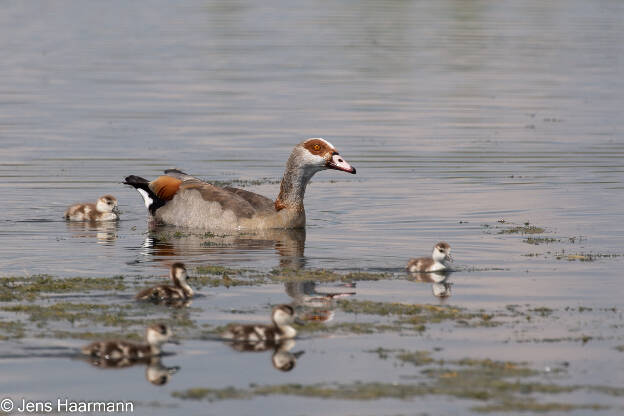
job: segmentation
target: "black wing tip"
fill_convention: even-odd
[[[147,184],[150,182],[146,179],[135,175],[131,175],[129,176],[128,176],[124,179],[123,184],[134,186]]]

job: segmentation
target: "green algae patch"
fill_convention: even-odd
[[[558,260],[578,261],[587,262],[592,262],[604,258],[614,258],[621,257],[621,254],[609,253],[567,253],[564,251],[554,254],[554,257]]]
[[[152,232],[149,234],[152,238],[160,243],[165,243],[172,240],[177,239],[188,237],[192,235],[191,233],[187,233],[180,231],[158,231],[156,232]]]
[[[540,237],[529,237],[527,238],[522,241],[528,244],[535,245],[548,244],[556,242],[560,242],[561,240],[556,238]]]
[[[198,276],[193,278],[193,283],[200,287],[206,286],[213,287],[227,287],[225,288],[240,286],[252,286],[259,285],[265,283],[265,279],[259,278],[235,278],[228,275],[223,275],[221,276]]]
[[[550,316],[550,315],[554,313],[554,310],[550,308],[546,307],[535,307],[537,308],[529,309],[530,312],[536,313],[541,316],[544,317]]]
[[[403,349],[386,349],[380,346],[378,349],[365,351],[371,353],[376,353],[380,359],[386,359],[393,357],[403,364],[410,364],[417,367],[430,366],[421,373],[431,376],[444,378],[471,375],[479,375],[495,378],[516,377],[529,377],[538,375],[539,372],[528,367],[528,363],[524,362],[500,361],[488,359],[481,359],[465,358],[456,360],[436,359],[433,358],[430,351],[422,350],[411,351]]]
[[[466,326],[474,327],[481,326],[497,326],[501,324],[493,320],[493,316],[479,311],[475,312],[470,312],[464,309],[451,306],[441,305],[419,304],[408,304],[392,302],[383,302],[348,300],[339,300],[336,305],[345,312],[349,313],[374,315],[383,316],[395,316],[399,318],[395,323],[400,324],[408,324],[414,329],[421,331],[425,330],[425,324],[434,324],[449,321]]]
[[[431,353],[428,351],[408,351],[402,350],[397,353],[396,358],[402,362],[411,364],[415,366],[422,366],[430,364],[434,362],[434,360],[431,356]]]
[[[15,305],[0,307],[0,310],[8,312],[21,313],[28,315],[29,320],[41,323],[49,321],[66,321],[73,323],[83,321],[100,324],[106,326],[128,326],[134,324],[133,320],[129,319],[126,311],[130,307],[121,307],[110,305],[79,303],[60,302],[47,306],[32,304]]]
[[[520,226],[513,226],[509,228],[505,228],[498,231],[498,234],[541,234],[546,231],[544,228],[532,225],[527,223]]]
[[[174,391],[171,396],[182,399],[215,401],[219,400],[244,399],[253,397],[245,390],[239,389],[232,387],[221,388],[223,389],[201,388],[192,388],[182,392]]]
[[[586,388],[582,386],[562,386],[550,384],[511,382],[502,380],[481,380],[470,378],[466,379],[461,373],[448,372],[432,382],[412,383],[395,383],[373,382],[298,384],[298,383],[258,386],[252,385],[248,388],[193,388],[172,393],[172,397],[188,400],[204,400],[211,401],[245,399],[262,396],[293,396],[322,399],[355,400],[360,401],[390,399],[407,400],[428,395],[435,395],[452,397],[490,403],[479,407],[478,411],[489,412],[489,408],[495,408],[499,411],[516,411],[509,404],[529,400],[535,409],[553,406],[552,402],[540,403],[528,395],[533,394],[543,395],[567,393]]]
[[[18,321],[13,321],[9,322],[5,321],[0,321],[0,340],[5,340],[21,338],[25,336],[25,331],[24,324]]]
[[[472,407],[472,411],[483,413],[518,412],[546,413],[549,412],[568,412],[578,410],[588,410],[597,411],[610,409],[610,407],[599,404],[577,404],[553,402],[541,403],[523,398],[519,400],[506,400],[500,403],[482,406],[476,406]]]
[[[217,276],[236,275],[242,274],[245,270],[241,269],[237,269],[216,265],[201,265],[203,266],[198,266],[195,270],[197,274],[202,275],[213,275]]]
[[[343,282],[362,281],[367,280],[371,281],[389,279],[393,275],[389,273],[381,273],[363,272],[359,271],[342,274],[330,270],[322,269],[300,269],[298,270],[282,268],[280,269],[274,269],[268,274],[272,280],[280,282],[289,281],[307,281],[309,280],[323,282],[332,282],[339,281]]]
[[[503,220],[496,221],[501,225],[480,224],[484,233],[488,234],[492,234],[493,230],[496,234],[511,234],[530,235],[541,234],[546,232],[545,228],[533,225],[528,222],[521,224],[514,223]]]
[[[188,315],[187,311],[178,314],[174,309],[170,315],[157,318],[146,308],[141,308],[140,304],[135,303],[124,305],[95,304],[62,302],[49,305],[27,304],[6,306],[0,307],[1,311],[26,315],[29,321],[35,323],[38,328],[45,328],[48,324],[63,321],[68,322],[77,328],[96,325],[102,327],[118,327],[122,328],[139,327],[143,328],[153,323],[165,323],[175,329],[186,328],[193,328],[197,325]],[[85,333],[70,331],[57,331],[57,335],[61,335],[65,338],[85,338]]]
[[[380,383],[363,383],[358,382],[351,384],[314,384],[310,385],[296,384],[288,384],[257,386],[252,386],[248,389],[240,389],[232,387],[227,387],[222,389],[208,388],[194,388],[183,391],[172,392],[173,397],[182,399],[214,401],[232,399],[248,399],[258,396],[266,396],[279,395],[326,399],[361,400],[373,400],[383,398],[391,398],[404,399],[427,394],[426,388],[420,386]]]
[[[446,384],[450,384],[456,387],[468,381],[476,383],[490,382],[490,379],[497,382],[504,378],[518,378],[529,377],[538,375],[537,371],[530,368],[525,364],[506,361],[483,360],[471,359],[466,358],[459,360],[451,360],[447,361],[443,360],[435,361],[441,366],[437,368],[430,368],[423,371],[424,374],[438,379]],[[557,393],[564,392],[557,386],[548,385],[547,387],[539,384],[532,384],[518,387],[524,392],[537,391],[541,393]],[[512,385],[504,384],[506,390],[516,388]],[[396,358],[402,361],[402,354],[397,354]]]
[[[204,265],[196,268],[196,276],[193,276],[191,282],[200,286],[204,286],[217,287],[221,286],[225,287],[246,286],[250,286],[259,285],[267,282],[267,280],[259,274],[245,269],[237,269],[225,267],[217,265]]]
[[[319,333],[317,332],[331,333],[354,334],[354,335],[379,333],[388,332],[400,332],[404,329],[402,325],[396,324],[384,324],[365,322],[343,322],[329,325],[321,322],[311,322],[304,325],[294,325],[300,333]]]
[[[548,343],[571,342],[581,342],[583,345],[593,340],[604,340],[607,338],[601,337],[594,337],[586,335],[580,335],[582,336],[572,337],[571,336],[565,337],[561,337],[551,338],[553,337],[536,338],[520,340],[516,340],[517,343]]]
[[[69,293],[76,292],[83,293],[93,291],[124,291],[127,287],[122,276],[118,276],[109,278],[93,277],[84,277],[56,278],[46,275],[37,275],[28,277],[6,277],[0,278],[0,300],[4,302],[26,300],[34,300],[44,294],[57,293]]]
[[[469,314],[464,314],[463,310],[459,308],[448,306],[443,306],[424,304],[410,304],[391,302],[359,301],[360,300],[339,300],[337,304],[342,310],[348,313],[379,315],[385,316],[390,315],[421,315],[425,314],[437,316],[440,320],[462,317],[473,317]]]
[[[331,270],[323,269],[300,269],[278,268],[271,270],[268,274],[246,269],[240,269],[232,268],[216,265],[203,265],[195,268],[197,276],[193,278],[200,284],[211,286],[223,286],[254,285],[275,282],[304,281],[333,282],[351,282],[361,280],[382,280],[391,278],[394,276],[389,273],[378,273],[358,271],[343,273],[338,273]]]
[[[386,399],[406,400],[429,395],[451,397],[470,400],[480,403],[471,409],[482,413],[526,411],[531,412],[565,411],[579,409],[608,409],[608,406],[591,404],[578,404],[552,401],[551,396],[583,390],[607,395],[616,396],[622,393],[622,389],[596,385],[564,385],[536,381],[541,372],[528,367],[527,363],[466,358],[457,360],[434,359],[428,351],[411,351],[380,348],[365,352],[377,354],[381,359],[386,360],[392,356],[400,361],[421,369],[415,377],[418,381],[410,383],[365,382],[300,384],[294,383],[271,385],[258,385],[252,384],[247,388],[226,387],[222,388],[193,388],[172,393],[172,397],[188,400],[205,400],[209,401],[251,399],[255,397],[276,396],[293,396],[309,398],[364,401]]]

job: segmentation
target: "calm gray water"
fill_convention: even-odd
[[[194,265],[213,264],[266,270],[294,262],[303,267],[348,270],[399,271],[410,256],[428,254],[436,240],[449,241],[459,268],[487,271],[455,273],[451,305],[475,308],[523,304],[554,307],[585,305],[605,309],[621,305],[624,221],[624,142],[622,138],[624,98],[624,3],[617,1],[332,1],[200,1],[172,2],[156,1],[6,1],[0,13],[0,168],[2,193],[0,229],[0,276],[48,273],[59,276],[164,275],[172,258]],[[122,373],[100,372],[80,362],[49,359],[3,360],[0,391],[36,399],[53,399],[60,394],[80,398],[131,399],[146,403],[156,401],[175,407],[142,408],[165,414],[264,414],[279,408],[286,414],[400,414],[414,410],[412,401],[384,400],[366,403],[273,397],[206,404],[172,399],[168,393],[192,387],[326,381],[399,380],[403,371],[360,352],[384,345],[396,348],[425,349],[443,345],[450,357],[467,355],[542,362],[555,359],[580,360],[572,379],[623,385],[622,356],[611,347],[623,343],[621,325],[603,329],[609,342],[600,346],[507,344],[503,335],[489,342],[472,333],[468,340],[443,331],[427,338],[375,335],[299,340],[306,352],[294,372],[279,374],[270,365],[270,355],[239,354],[218,343],[187,342],[164,361],[183,370],[160,389],[143,382],[143,367]],[[283,167],[293,145],[310,136],[329,139],[359,172],[354,176],[332,171],[317,174],[306,195],[308,225],[304,243],[285,234],[268,241],[233,240],[216,248],[183,238],[164,244],[150,243],[143,203],[137,192],[119,183],[129,173],[151,178],[172,166],[214,181],[263,181],[246,188],[273,197],[277,194]],[[205,321],[222,324],[241,317],[223,312],[233,305],[262,309],[245,319],[265,320],[266,304],[289,301],[281,285],[213,291],[195,303]],[[112,227],[68,226],[61,217],[72,202],[92,201],[106,192],[117,196],[124,217]],[[434,302],[430,286],[398,280],[358,284],[358,300]],[[484,227],[503,219],[516,224],[531,223],[545,228],[551,238],[584,237],[575,246],[531,246],[519,235],[500,235]],[[589,262],[558,260],[552,255],[527,257],[531,252],[562,251],[618,255]],[[422,401],[425,414],[468,411],[463,401],[441,403],[433,396]],[[20,345],[55,343],[61,340],[23,340]],[[60,367],[76,377],[58,381]]]

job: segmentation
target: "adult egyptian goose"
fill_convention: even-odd
[[[67,209],[64,215],[65,219],[72,221],[111,221],[119,219],[118,202],[114,196],[110,195],[106,195],[99,197],[95,204],[89,203],[74,204]]]
[[[452,259],[451,256],[451,249],[449,244],[445,242],[438,242],[434,247],[432,257],[427,257],[412,259],[410,259],[406,267],[408,271],[413,273],[418,272],[434,272],[447,270]]]
[[[342,158],[332,144],[322,138],[314,138],[303,141],[294,148],[287,162],[278,197],[275,201],[261,195],[237,188],[216,186],[174,169],[165,171],[165,175],[151,181],[133,175],[126,177],[124,183],[133,186],[142,196],[152,218],[159,223],[205,229],[235,229],[256,230],[277,228],[286,229],[305,227],[305,213],[303,199],[307,184],[315,173],[327,169],[333,169],[355,174],[356,170]]]

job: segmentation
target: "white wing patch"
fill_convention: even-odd
[[[137,190],[140,194],[143,197],[146,208],[148,208],[152,205],[153,201],[153,200],[145,190],[138,188],[137,189]]]

